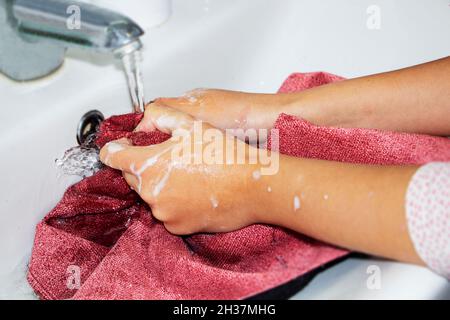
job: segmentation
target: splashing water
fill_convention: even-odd
[[[103,165],[100,161],[99,156],[99,151],[94,142],[96,137],[95,133],[87,139],[85,143],[80,146],[74,147],[66,151],[61,158],[56,160],[56,165],[65,175],[78,176],[84,178],[89,177],[93,175],[101,169]]]
[[[141,51],[137,50],[123,56],[122,61],[125,73],[127,79],[128,85],[129,90],[133,105],[134,112],[139,113],[143,113],[145,104],[144,92],[143,77],[140,66],[141,62]]]
[[[77,176],[84,178],[91,176],[100,170],[103,166],[99,159],[99,151],[94,142],[97,135],[93,134],[88,138],[84,144],[67,150],[61,158],[56,160],[56,166],[61,170],[64,175]],[[143,78],[140,66],[142,58],[140,50],[135,50],[134,52],[128,53],[121,57],[128,85],[129,90],[133,105],[133,111],[137,113],[143,112],[145,104]]]

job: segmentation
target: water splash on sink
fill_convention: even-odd
[[[140,50],[137,50],[123,56],[122,61],[125,73],[127,79],[128,85],[129,90],[133,105],[134,112],[139,113],[143,112],[145,104],[144,92],[143,77],[140,66],[141,62],[141,54]]]
[[[66,151],[61,158],[56,160],[56,165],[65,175],[78,176],[84,178],[89,177],[93,175],[101,169],[103,165],[100,161],[99,156],[99,151],[94,142],[97,135],[93,134],[80,146],[74,147]]]

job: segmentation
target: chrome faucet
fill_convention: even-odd
[[[15,80],[22,81],[36,79],[47,75],[53,72],[63,63],[66,49],[72,47],[77,46],[104,53],[110,53],[119,58],[140,49],[142,45],[140,39],[144,32],[137,24],[130,19],[118,13],[82,2],[63,0],[0,0],[0,72]]]

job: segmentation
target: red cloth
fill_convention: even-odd
[[[118,171],[107,168],[69,188],[61,201],[44,219],[37,227],[35,242],[28,275],[29,282],[42,299],[239,299],[249,297],[288,282],[348,253],[297,234],[275,227],[256,225],[232,233],[212,235],[202,234],[184,238],[171,235],[151,215],[151,211],[128,186]],[[406,163],[423,163],[435,160],[450,160],[450,141],[444,138],[354,129],[335,129],[316,127],[303,120],[282,114],[275,125],[280,131],[280,151],[289,155],[363,163],[397,164]],[[131,133],[141,118],[135,114],[109,118],[103,125],[98,142],[100,147],[109,141],[126,136],[137,145],[147,145],[161,142],[169,137],[161,133]],[[281,88],[282,92],[296,91],[343,79],[326,73],[293,74]],[[81,287],[77,290],[68,288],[67,283],[72,280],[69,266],[77,266],[81,272]]]

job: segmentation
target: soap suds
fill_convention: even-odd
[[[109,165],[110,163],[110,156],[125,149],[121,144],[115,142],[111,142],[106,145],[107,154],[105,160],[105,164]]]
[[[125,149],[124,146],[118,143],[112,142],[111,142],[107,144],[107,150],[109,154],[114,154],[121,151]]]
[[[323,198],[325,199],[323,200],[328,200],[329,199],[329,195],[325,194]]]
[[[267,189],[267,190],[270,194],[272,192],[272,188],[269,186]]]
[[[147,169],[150,167],[154,166],[157,162],[159,158],[160,154],[159,154],[147,159],[144,163],[140,170],[138,171],[140,175],[141,174]]]
[[[194,104],[198,101],[197,98],[193,96],[189,96],[188,99],[189,103]]]
[[[191,91],[186,93],[183,96],[183,98],[187,100],[190,104],[194,104],[198,101],[197,96],[197,94]]]
[[[138,179],[138,190],[133,190],[136,191],[139,193],[141,193],[142,185],[142,179],[141,174],[137,171],[134,163],[133,162],[130,166],[130,170],[133,175]]]
[[[261,172],[258,170],[257,170],[253,172],[253,176],[254,180],[259,180],[261,177]]]
[[[201,96],[205,94],[206,89],[196,89],[185,93],[183,97],[191,104],[195,104],[199,102],[199,98],[201,98]],[[202,105],[202,100],[200,100],[200,105]]]
[[[138,193],[141,193],[142,185],[142,175],[145,171],[147,169],[155,165],[157,162],[160,156],[169,151],[172,150],[172,147],[169,147],[156,155],[147,159],[139,170],[136,170],[136,167],[134,163],[130,165],[130,170],[133,175],[135,175],[138,180]]]
[[[299,210],[301,206],[300,199],[298,196],[295,196],[294,199],[294,209],[295,211]]]
[[[242,129],[246,127],[248,120],[244,117],[240,119],[235,119],[234,121],[236,124],[238,128],[234,130],[236,131],[235,132],[234,136],[240,136],[243,140],[245,137],[245,132],[242,132]]]
[[[217,199],[213,196],[211,196],[210,200],[213,207],[215,210],[219,205],[219,203]]]
[[[169,130],[178,126],[178,122],[180,122],[173,116],[164,115],[160,117],[155,121],[158,127],[158,128],[162,129]]]
[[[155,187],[153,191],[153,196],[156,197],[159,195],[165,186],[169,178],[171,173],[171,169],[169,169],[164,176],[158,183]]]

